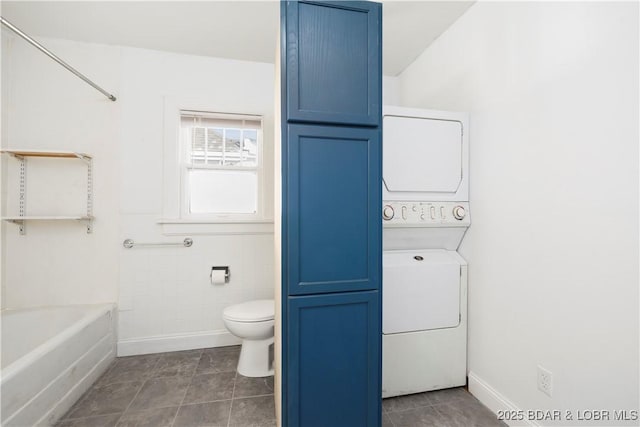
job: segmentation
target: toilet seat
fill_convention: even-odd
[[[225,319],[237,322],[244,322],[248,323],[255,322],[261,322],[273,320],[275,313],[274,300],[254,300],[230,306],[224,309],[223,316]]]

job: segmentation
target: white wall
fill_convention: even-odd
[[[282,241],[282,151],[282,105],[281,92],[282,88],[281,75],[281,69],[280,28],[278,28],[275,47],[274,106],[274,154],[274,179],[274,295],[275,305],[274,328],[274,386],[276,421],[277,426],[282,426],[282,379],[283,374],[282,355]]]
[[[471,112],[471,228],[461,250],[469,262],[469,366],[471,391],[495,409],[510,403],[522,409],[552,409],[575,410],[638,409],[638,324],[638,3],[606,3],[478,2],[398,77],[401,103],[406,106]],[[553,397],[542,394],[536,387],[536,365],[541,365],[553,373]],[[577,425],[603,425],[607,421],[573,421]],[[540,425],[568,425],[566,419],[560,422],[538,421]]]
[[[118,97],[116,103],[110,101],[21,40],[10,37],[3,45],[3,102],[3,147],[81,151],[94,155],[95,228],[89,235],[80,224],[28,223],[27,236],[18,235],[18,227],[7,223],[3,244],[3,308],[18,308],[44,305],[119,302],[119,350],[121,354],[139,353],[234,343],[238,340],[226,333],[222,320],[222,309],[228,305],[255,298],[273,298],[272,159],[274,66],[269,64],[200,57],[129,48],[57,40],[41,39],[43,44]],[[164,119],[166,101],[196,99],[199,106],[210,105],[218,111],[265,113],[265,222],[246,226],[218,226],[214,235],[195,224],[160,225],[157,221],[168,216],[162,203],[168,186],[163,161],[174,153],[164,153],[165,132]],[[86,181],[83,165],[76,161],[29,160],[27,205],[30,213],[58,213],[70,209],[81,209]],[[5,158],[7,182],[3,182],[3,214],[17,210],[17,161]],[[187,234],[195,240],[192,248],[122,248],[122,241],[127,237],[139,242],[181,242]],[[208,280],[211,266],[231,266],[231,282],[223,286],[212,286]]]
[[[5,221],[0,221],[0,310],[4,310],[5,306],[5,288],[4,284],[6,281],[6,241],[5,237],[7,225]],[[1,87],[0,92],[2,100],[8,100],[8,76],[9,74],[3,66],[6,53],[10,43],[6,37],[0,37],[0,81]],[[0,216],[6,216],[6,203],[4,202],[7,198],[7,156],[0,156],[0,202]],[[0,102],[0,141],[6,141],[8,140],[7,129],[7,114],[8,110],[5,106],[5,102]],[[0,142],[0,146],[4,147],[5,143]],[[2,6],[0,3],[0,14]]]
[[[398,95],[399,78],[395,76],[383,76],[383,105],[399,105],[399,93]]]
[[[187,235],[194,238],[194,246],[189,248],[120,249],[120,338],[119,353],[123,354],[235,343],[236,339],[227,333],[222,320],[222,309],[229,305],[256,298],[273,298],[273,229],[271,223],[254,234],[232,234],[210,235],[202,234],[202,227],[190,225],[172,225],[169,231],[156,222],[167,215],[163,210],[164,191],[170,183],[164,185],[163,152],[165,102],[194,102],[193,110],[208,106],[215,111],[243,113],[261,112],[265,114],[265,157],[266,201],[273,200],[273,174],[272,170],[274,65],[269,64],[182,55],[139,49],[123,48],[121,101],[123,116],[122,123],[120,167],[121,225],[119,241],[130,238],[140,242],[180,241]],[[230,266],[231,282],[223,286],[212,286],[208,280],[211,266]],[[267,210],[272,220],[273,204],[268,202]],[[164,230],[179,234],[171,236],[162,235]],[[179,204],[178,193],[174,203]],[[165,153],[171,159],[173,153]]]
[[[5,224],[2,242],[5,267],[2,278],[3,309],[49,305],[108,302],[117,300],[118,248],[114,243],[118,235],[118,183],[117,179],[118,129],[120,118],[120,104],[112,102],[28,44],[3,30],[2,72],[3,84],[3,132],[2,147],[47,150],[61,150],[85,152],[94,156],[94,213],[96,217],[93,234],[87,234],[82,224],[73,223],[27,223],[26,236],[19,236],[17,225]],[[86,168],[82,162],[75,160],[42,160],[29,158],[27,162],[27,215],[78,214],[86,210]],[[118,91],[120,50],[113,47],[45,40],[43,44],[110,91]],[[2,215],[17,215],[18,183],[18,161],[3,155],[7,178],[3,186]]]

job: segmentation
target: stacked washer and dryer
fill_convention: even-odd
[[[383,116],[383,385],[383,398],[458,386],[466,384],[467,348],[467,265],[457,250],[470,224],[468,196],[469,186],[469,155],[468,114],[392,107],[384,107]]]

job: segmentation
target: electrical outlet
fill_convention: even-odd
[[[543,392],[549,396],[552,396],[553,384],[553,374],[546,369],[538,365],[537,370],[537,385],[539,390]]]

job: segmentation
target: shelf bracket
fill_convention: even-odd
[[[23,218],[26,214],[26,159],[22,156],[15,155],[16,159],[18,159],[20,163],[19,168],[19,216]],[[20,235],[26,235],[26,225],[24,221],[16,221],[15,223],[19,225],[19,231]]]
[[[25,235],[25,222],[24,220],[16,219],[6,220],[19,226],[19,231],[21,235]]]
[[[93,229],[93,219],[93,180],[92,163],[92,159],[87,157],[81,157],[87,164],[87,217],[90,218],[86,223],[86,228],[88,234],[92,233]]]

